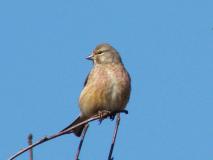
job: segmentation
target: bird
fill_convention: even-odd
[[[103,111],[107,111],[113,113],[118,112],[124,110],[128,102],[130,97],[131,87],[131,80],[130,76],[123,63],[120,55],[118,51],[108,43],[103,43],[96,46],[91,55],[89,55],[86,59],[93,61],[93,66],[89,74],[88,74],[84,83],[84,86],[80,94],[79,101],[80,114],[78,118],[66,128],[61,131],[64,131],[77,124]],[[84,125],[81,125],[73,130],[74,134],[78,137],[80,137],[84,127]]]

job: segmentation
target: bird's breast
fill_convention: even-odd
[[[125,106],[129,98],[130,86],[130,81],[128,77],[128,73],[126,71],[123,67],[124,66],[116,66],[110,65],[107,67],[97,66],[93,68],[88,78],[88,81],[86,85],[82,91],[79,100],[79,104],[82,114],[85,115],[90,116],[97,113],[99,110],[103,110],[116,111],[124,109]]]

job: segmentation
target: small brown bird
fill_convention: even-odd
[[[114,112],[124,110],[128,102],[130,94],[131,88],[131,81],[130,77],[123,64],[121,58],[119,54],[115,48],[108,44],[101,44],[96,47],[91,55],[87,59],[93,61],[93,67],[91,71],[85,80],[84,87],[80,95],[79,102],[80,109],[81,113],[79,117],[70,125],[62,131],[66,130],[74,125],[87,119],[91,117],[101,111],[107,111]],[[80,126],[73,131],[76,136],[80,136],[84,127],[85,126]]]

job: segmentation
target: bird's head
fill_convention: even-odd
[[[108,64],[113,63],[117,64],[118,63],[122,63],[120,56],[116,49],[111,46],[111,45],[104,43],[99,45],[94,49],[92,54],[88,57],[86,58],[93,61],[95,65],[96,64]]]

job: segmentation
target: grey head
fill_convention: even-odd
[[[96,64],[109,64],[113,63],[117,64],[121,63],[122,65],[122,61],[120,56],[117,50],[110,45],[106,43],[102,43],[104,44],[100,44],[94,49],[92,54],[88,57],[86,58],[93,61],[95,65]]]

